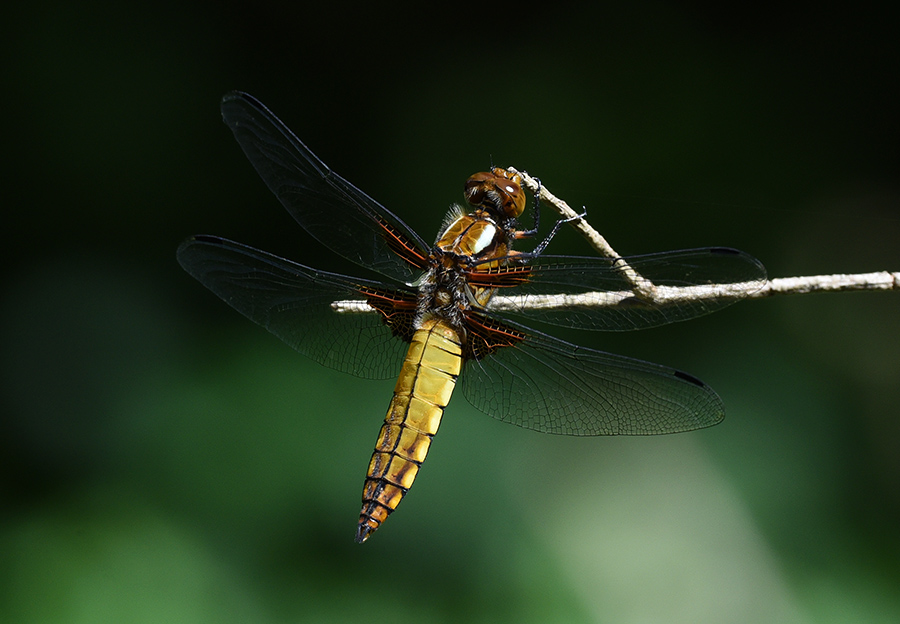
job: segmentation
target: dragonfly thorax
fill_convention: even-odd
[[[443,254],[465,259],[468,263],[477,262],[497,257],[506,257],[509,252],[509,236],[507,232],[507,228],[500,225],[485,210],[478,210],[469,214],[463,214],[449,224],[443,231],[436,244],[436,248]]]
[[[467,282],[466,272],[476,265],[486,268],[501,265],[510,254],[511,239],[510,234],[515,218],[501,213],[495,218],[492,211],[483,208],[467,213],[455,206],[447,216],[444,227],[430,255],[430,268],[419,283],[416,327],[420,328],[427,319],[440,318],[463,335],[465,331],[465,311],[471,307],[484,307],[493,289],[473,288]],[[481,176],[488,176],[494,174],[476,174],[469,182]]]
[[[450,326],[459,331],[463,331],[464,321],[464,311],[469,305],[470,298],[467,293],[467,286],[463,275],[457,262],[453,262],[454,256],[447,254],[436,254],[434,255],[450,262],[437,262],[426,274],[419,285],[416,320],[415,325],[418,329],[428,319],[439,318],[447,322]]]

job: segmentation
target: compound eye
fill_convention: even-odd
[[[490,201],[486,196],[493,174],[486,172],[480,172],[469,177],[464,186],[464,193],[467,203],[476,208],[482,207],[490,210],[490,206],[485,203]]]
[[[503,198],[502,206],[504,214],[508,217],[517,218],[523,213],[525,207],[526,199],[521,187],[521,178],[518,174],[514,174],[504,169],[495,168],[491,171],[495,176],[495,182]]]

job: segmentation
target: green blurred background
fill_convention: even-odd
[[[897,17],[855,3],[835,12],[716,8],[643,2],[612,9],[571,4],[416,6],[404,12],[284,3],[34,3],[5,9],[2,43],[4,145],[0,364],[0,622],[345,622],[371,618],[426,622],[898,622],[900,613],[900,293],[850,293],[750,301],[692,323],[624,335],[553,331],[588,346],[679,367],[704,379],[721,394],[729,412],[724,424],[701,432],[653,438],[565,439],[504,426],[455,397],[417,485],[385,526],[361,547],[353,542],[363,475],[394,382],[361,381],[318,367],[245,320],[181,271],[173,252],[190,233],[216,233],[325,269],[362,273],[311,242],[260,181],[219,116],[218,99],[232,88],[248,91],[266,103],[326,162],[430,238],[468,175],[494,163],[526,169],[588,216],[622,254],[708,245],[736,246],[761,258],[772,276],[900,269],[900,58]],[[564,253],[591,253],[576,235],[563,231],[553,250]]]

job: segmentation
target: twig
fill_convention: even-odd
[[[659,307],[691,301],[739,299],[754,299],[787,294],[807,294],[815,292],[828,292],[878,290],[900,290],[900,272],[881,271],[861,274],[840,274],[778,278],[767,281],[762,288],[749,292],[744,284],[717,284],[682,287],[654,286],[652,295],[646,300]],[[494,295],[490,301],[490,310],[495,311],[518,311],[524,309],[571,309],[581,307],[614,307],[619,305],[632,306],[635,293],[631,291],[592,291],[584,293],[516,296]],[[332,309],[337,313],[368,313],[376,311],[363,300],[344,300],[332,302]]]
[[[872,273],[805,276],[771,279],[760,288],[750,291],[746,284],[736,283],[701,285],[682,287],[655,285],[632,268],[591,225],[565,202],[555,196],[532,176],[509,167],[508,170],[520,174],[526,188],[535,193],[539,192],[541,201],[550,206],[585,236],[590,243],[602,256],[615,259],[616,265],[633,290],[615,291],[595,291],[576,294],[557,294],[516,296],[494,295],[490,301],[490,309],[497,311],[589,307],[614,307],[618,305],[633,305],[635,296],[658,307],[691,301],[761,298],[777,295],[858,290],[900,290],[900,272],[881,271]],[[367,313],[376,311],[363,301],[346,300],[332,302],[332,309],[338,313]]]
[[[749,298],[759,298],[783,294],[806,294],[814,292],[830,292],[857,290],[900,290],[900,272],[879,271],[871,273],[855,274],[841,274],[779,278],[770,280],[759,290],[749,295]]]
[[[583,218],[578,218],[571,222],[601,255],[621,260],[624,266],[623,273],[634,288],[634,293],[585,293],[576,297],[585,297],[588,305],[614,305],[626,297],[635,295],[656,303],[670,303],[682,300],[695,300],[707,298],[759,298],[783,294],[805,294],[816,292],[859,290],[900,290],[900,272],[885,271],[861,274],[841,274],[770,279],[761,289],[748,293],[741,289],[739,284],[688,287],[684,288],[655,286],[631,269],[602,236]],[[539,192],[541,201],[549,205],[565,219],[579,216],[566,202],[556,197],[542,184],[527,173],[508,167],[507,169],[520,175],[526,188],[533,193]],[[502,298],[493,297],[492,308],[497,304],[504,305]],[[585,305],[585,303],[572,302],[569,295],[570,301],[559,305]],[[529,308],[535,298],[529,296]]]
[[[659,307],[691,301],[741,299],[753,299],[785,294],[806,294],[814,292],[830,292],[856,290],[900,290],[900,272],[882,272],[848,275],[843,274],[779,278],[768,281],[760,290],[748,291],[745,284],[717,284],[682,287],[656,285],[651,303]],[[633,306],[633,293],[629,291],[598,291],[575,294],[512,296],[495,295],[490,301],[490,309],[497,311],[516,311],[524,309],[570,309],[580,307],[614,307],[618,305]]]

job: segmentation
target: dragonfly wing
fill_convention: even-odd
[[[405,283],[413,282],[426,267],[428,247],[420,237],[397,217],[366,194],[332,171],[320,160],[264,105],[248,94],[233,91],[222,99],[221,108],[224,121],[232,130],[239,144],[264,181],[293,217],[315,238],[335,252],[360,265]]]
[[[626,264],[656,288],[656,297],[652,302],[635,295],[632,284],[622,270],[622,262],[607,258],[590,257],[540,256],[526,264],[473,273],[470,282],[495,283],[518,287],[497,289],[487,309],[502,315],[511,314],[556,325],[585,329],[616,331],[642,329],[695,318],[721,309],[764,287],[767,278],[765,269],[759,261],[744,252],[726,248],[702,248],[667,252],[624,258]]]
[[[464,369],[461,382],[464,395],[478,409],[502,421],[545,433],[579,436],[604,435],[648,435],[681,432],[715,425],[724,418],[723,404],[714,391],[701,381],[685,373],[663,366],[576,346],[527,328],[503,321],[502,325],[494,321],[492,332],[503,333],[497,341],[498,347],[487,357],[470,359]]]
[[[415,294],[399,291],[382,284],[315,270],[235,242],[213,236],[197,236],[182,243],[177,254],[179,262],[185,270],[236,310],[270,331],[299,352],[326,366],[361,377],[379,379],[395,376],[407,348],[415,307]],[[352,312],[363,304],[369,304],[383,313]],[[335,302],[343,302],[346,311],[336,311]]]

